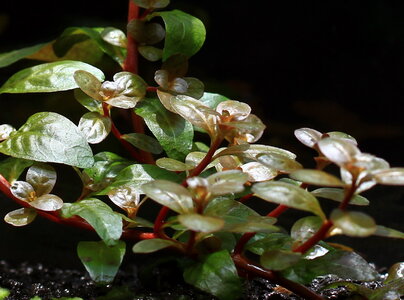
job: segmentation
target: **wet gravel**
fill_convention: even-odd
[[[11,293],[6,300],[28,300],[35,296],[39,296],[44,300],[62,297],[80,297],[86,300],[214,300],[217,299],[192,287],[183,282],[180,273],[175,271],[170,267],[165,268],[153,269],[150,274],[140,281],[139,276],[140,272],[135,266],[119,271],[112,285],[102,286],[96,285],[84,271],[50,268],[38,263],[34,264],[23,263],[13,266],[4,261],[0,261],[0,287],[8,289]],[[289,291],[277,286],[262,278],[259,278],[246,282],[244,300],[297,300],[302,299]],[[353,298],[351,293],[344,286],[319,292],[325,286],[340,279],[335,276],[330,275],[316,279],[311,283],[310,288],[316,291],[326,299],[332,300],[353,299],[364,299],[359,297]],[[366,283],[368,287],[373,288],[380,286],[378,282]]]

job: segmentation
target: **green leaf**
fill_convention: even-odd
[[[134,146],[142,150],[155,154],[160,154],[163,150],[163,149],[159,143],[155,138],[139,133],[128,133],[130,134],[125,134],[120,137],[127,141]]]
[[[240,166],[243,172],[247,174],[248,174],[248,181],[251,182],[257,182],[266,181],[270,180],[274,178],[278,175],[278,171],[274,169],[268,167],[258,162],[250,162]]]
[[[95,162],[91,168],[88,168],[83,171],[83,175],[86,179],[86,187],[94,191],[99,191],[105,188],[114,181],[119,172],[126,167],[132,164],[132,162],[120,156],[110,152],[100,152],[93,157]]]
[[[330,174],[320,170],[310,169],[302,169],[300,170],[296,170],[289,174],[289,176],[293,179],[306,183],[313,185],[322,186],[337,187],[341,187],[345,186],[345,183],[343,182],[338,178]]]
[[[199,102],[200,101],[206,105],[215,110],[219,103],[229,100],[230,99],[222,95],[214,93],[211,93],[205,92],[201,98],[199,98]]]
[[[388,275],[384,282],[385,283],[398,279],[404,279],[404,262],[399,262],[394,264],[389,268],[388,273]]]
[[[260,258],[260,262],[264,267],[269,269],[272,270],[279,271],[287,268],[297,263],[300,259],[302,255],[299,253],[294,252],[285,250],[271,250],[263,253]]]
[[[55,62],[42,64],[21,70],[9,78],[0,89],[0,93],[27,93],[50,92],[63,91],[77,88],[78,86],[73,77],[74,73],[79,70],[83,70],[92,74],[100,80],[104,80],[104,74],[98,69],[88,64],[78,61],[72,61],[66,60]]]
[[[94,112],[103,113],[102,104],[102,102],[94,99],[89,96],[86,94],[80,89],[75,89],[74,92],[74,96],[77,101],[84,107],[91,112]]]
[[[74,72],[73,77],[76,83],[81,90],[86,94],[93,99],[100,101],[104,100],[100,93],[101,85],[101,83],[99,79],[95,76],[89,72],[81,70],[77,70],[79,71]]]
[[[97,242],[79,242],[77,249],[78,256],[88,272],[92,280],[100,284],[107,284],[112,282],[122,262],[126,249],[125,242],[119,240],[115,246],[108,246],[102,241]]]
[[[267,201],[288,206],[293,208],[311,212],[319,216],[323,219],[325,219],[325,216],[316,198],[307,191],[295,185],[283,182],[260,182],[253,185],[252,190],[255,195]]]
[[[242,286],[239,278],[237,274],[237,270],[229,254],[226,250],[216,252],[208,255],[200,262],[187,267],[184,272],[184,278],[186,282],[202,290],[212,294],[222,300],[231,300],[239,298],[242,293]]]
[[[163,40],[165,36],[165,31],[162,25],[158,23],[147,23],[143,20],[137,19],[133,19],[128,23],[127,28],[128,34],[132,36],[135,40],[137,42],[141,45],[152,45],[157,43]]]
[[[314,196],[328,199],[333,200],[338,202],[342,202],[345,196],[345,193],[343,189],[333,188],[321,188],[311,191],[311,192]],[[363,206],[369,205],[369,200],[362,196],[357,194],[352,197],[352,198],[348,204]]]
[[[126,36],[124,32],[116,28],[110,27],[108,27],[104,29],[103,30],[100,34],[103,40],[115,46],[121,47],[122,48],[126,48],[127,46],[127,41]]]
[[[376,232],[377,228],[375,221],[369,216],[364,213],[360,212],[350,211],[343,211],[339,209],[336,209],[331,212],[330,218],[335,226],[341,230],[343,234],[354,237],[366,237],[371,235]]]
[[[175,54],[183,54],[189,57],[195,54],[202,46],[205,40],[206,32],[204,25],[199,19],[179,10],[173,10],[171,11],[155,12],[149,17],[152,18],[158,16],[162,17],[165,24],[166,35],[163,53],[163,61],[167,60],[171,56]]]
[[[139,53],[146,59],[152,62],[155,62],[161,59],[163,54],[163,50],[152,46],[139,46],[138,49]]]
[[[29,203],[31,206],[37,209],[45,211],[55,211],[61,209],[64,204],[62,199],[55,195],[51,194],[46,194],[37,198]]]
[[[160,167],[161,168],[171,171],[179,172],[184,171],[191,169],[192,169],[192,166],[186,164],[177,160],[170,158],[164,157],[156,160],[156,165]]]
[[[184,187],[179,184],[166,180],[156,180],[142,185],[141,188],[146,195],[155,201],[164,206],[168,207],[174,211],[181,214],[193,212],[194,207],[193,203],[192,194]]]
[[[20,175],[24,172],[25,169],[31,166],[34,162],[30,160],[23,159],[19,158],[9,157],[4,160],[0,162],[0,174],[11,184],[18,179]]]
[[[268,167],[284,173],[289,173],[293,172],[302,168],[302,165],[293,159],[289,158],[289,157],[279,153],[273,152],[275,153],[269,153],[261,154],[257,156],[258,161]]]
[[[4,221],[7,223],[17,227],[24,226],[30,223],[34,220],[37,215],[35,209],[29,208],[21,208],[10,212],[4,217]]]
[[[302,218],[295,222],[291,229],[291,236],[294,241],[295,244],[301,244],[308,240],[311,237],[319,230],[322,225],[323,222],[321,218],[317,216],[308,216],[303,218]]]
[[[117,214],[105,203],[95,198],[89,198],[73,203],[65,203],[61,211],[63,217],[68,218],[77,215],[84,219],[94,228],[97,233],[108,246],[116,245],[122,233],[122,218]]]
[[[162,8],[163,8],[169,5],[170,1],[171,0],[132,0],[135,4],[143,8],[149,9]]]
[[[37,52],[47,44],[48,43],[43,43],[28,47],[26,47],[21,49],[15,50],[5,53],[1,53],[0,56],[0,68],[5,67],[14,63],[24,58]]]
[[[369,281],[378,279],[379,275],[375,268],[360,256],[354,252],[341,251],[337,251],[330,251],[324,255],[313,259],[303,259],[293,266],[283,271],[282,274],[289,279],[304,284],[310,283],[315,278],[323,275],[334,274],[343,279]]]
[[[292,247],[292,240],[290,236],[283,233],[268,233],[270,234],[265,233],[260,236],[260,234],[256,234],[252,240],[246,245],[246,249],[257,255],[262,255],[265,251],[278,250],[290,250]]]
[[[248,179],[248,175],[245,173],[238,170],[225,170],[227,171],[218,172],[212,175],[207,178],[208,184],[208,189],[212,194],[217,195],[222,195],[232,193],[236,193],[240,192],[244,190],[244,185]]]
[[[385,227],[385,226],[378,225],[376,226],[376,230],[373,234],[373,235],[385,237],[392,238],[404,239],[404,233],[400,231],[393,229]]]
[[[0,287],[0,300],[5,300],[8,296],[10,293],[10,291],[6,289]]]
[[[94,163],[92,151],[86,140],[76,126],[69,120],[63,116],[52,112],[43,112],[32,115],[22,127],[6,140],[0,144],[0,152],[10,156],[37,161],[61,163],[73,166],[84,168],[90,167]]]
[[[88,112],[82,116],[79,122],[78,128],[83,134],[86,138],[88,143],[95,144],[99,143],[105,139],[111,131],[111,127],[112,123],[110,118],[106,117],[101,114],[97,112]]]
[[[218,231],[223,228],[225,222],[222,218],[204,215],[193,213],[183,214],[178,217],[179,222],[187,228],[194,231],[207,233],[214,232]]]
[[[143,193],[141,186],[146,183],[153,181],[157,179],[163,179],[177,182],[181,182],[181,177],[174,173],[160,168],[154,165],[143,164],[135,164],[122,169],[116,177],[114,182],[105,189],[97,193],[100,195],[106,195],[110,190],[115,189],[121,186],[126,185],[130,185],[132,189],[138,189],[139,193]]]
[[[185,157],[190,151],[192,147],[193,135],[193,128],[191,124],[178,115],[166,110],[157,98],[149,98],[144,100],[135,108],[135,112],[144,119],[147,126],[163,147],[169,157],[178,160],[183,161]]]
[[[176,245],[175,241],[156,238],[155,239],[143,240],[138,242],[134,245],[132,249],[134,253],[150,253],[155,252],[168,247]]]

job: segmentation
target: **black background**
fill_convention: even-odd
[[[348,132],[357,138],[361,150],[385,158],[394,166],[404,166],[404,124],[403,119],[404,83],[404,1],[297,1],[174,1],[168,9],[179,8],[202,19],[207,28],[207,39],[201,51],[191,58],[189,75],[205,81],[207,91],[221,93],[235,99],[249,103],[257,115],[261,117],[268,127],[261,142],[289,149],[298,154],[298,159],[309,167],[313,165],[310,156],[312,152],[295,141],[293,130],[300,127],[312,127],[324,132],[338,130]],[[125,29],[126,1],[81,1],[68,1],[8,1],[0,6],[0,52],[55,39],[67,26],[112,26]],[[39,260],[52,253],[51,249],[45,254],[36,243],[45,243],[46,247],[72,249],[76,246],[67,241],[67,232],[78,233],[74,230],[50,226],[46,221],[39,221],[28,229],[17,229],[1,224],[0,257],[22,260],[30,251]],[[30,97],[17,95],[0,95],[0,123],[10,123],[18,128],[33,112],[49,110],[65,112],[76,122],[83,111],[74,103],[59,102],[48,95],[34,95]],[[403,218],[404,187],[377,187],[374,191],[366,194],[372,202],[371,208],[364,210],[371,213],[378,223],[404,231]],[[382,266],[404,259],[404,242],[372,237],[358,240],[344,239],[338,240],[354,247]],[[0,71],[0,83],[27,63],[20,62]],[[54,257],[52,263],[63,264],[63,259]],[[14,239],[25,240],[29,246],[16,243]],[[2,198],[7,209],[15,206]],[[6,214],[2,203],[1,214]]]

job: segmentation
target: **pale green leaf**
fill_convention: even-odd
[[[127,43],[126,34],[121,30],[116,28],[110,27],[106,27],[100,34],[103,40],[115,46],[122,47],[120,48],[125,48],[127,47]]]
[[[156,238],[155,239],[143,240],[138,242],[133,246],[132,251],[135,253],[150,253],[155,252],[168,247],[174,246],[176,245],[175,241]]]
[[[294,133],[297,139],[306,146],[313,148],[322,137],[322,133],[314,129],[308,128],[302,128],[295,130]]]
[[[199,98],[199,102],[200,101],[211,108],[215,110],[218,105],[218,104],[224,101],[229,100],[228,98],[222,95],[214,93],[211,93],[205,92],[201,98]]]
[[[28,47],[26,47],[21,49],[15,50],[9,52],[3,53],[0,54],[0,68],[5,67],[14,63],[24,58],[37,52],[47,44],[48,43],[43,43]]]
[[[88,222],[102,239],[108,246],[116,245],[122,233],[122,218],[116,213],[106,204],[100,200],[93,198],[89,198],[73,203],[65,203],[61,211],[61,215],[66,219],[75,215],[79,216]]]
[[[393,229],[385,227],[385,226],[378,225],[376,226],[376,230],[373,234],[373,235],[385,237],[392,238],[404,239],[404,233],[400,231]]]
[[[328,199],[340,202],[342,202],[345,197],[345,192],[343,189],[335,188],[321,188],[311,191],[311,192],[314,196]],[[350,201],[349,204],[363,206],[369,205],[369,200],[362,196],[357,194],[355,194]]]
[[[92,112],[94,112],[103,113],[102,104],[102,102],[94,99],[89,96],[86,94],[80,89],[75,89],[74,92],[74,96],[77,101],[84,107],[88,110]]]
[[[178,216],[178,221],[187,228],[194,231],[207,233],[219,231],[221,229],[222,229],[225,223],[222,218],[204,215],[193,213],[187,214],[182,214]]]
[[[4,218],[5,222],[14,226],[24,226],[32,222],[35,218],[37,214],[35,210],[36,209],[28,208],[21,208],[16,210],[15,210],[8,213]]]
[[[0,162],[0,174],[12,185],[19,177],[24,171],[27,168],[31,166],[34,162],[30,160],[20,159],[21,158],[8,157]]]
[[[310,169],[303,169],[297,170],[289,174],[291,178],[299,181],[313,185],[321,186],[336,187],[341,187],[345,186],[345,183],[335,176],[320,170]]]
[[[43,112],[32,115],[23,126],[8,139],[0,144],[0,152],[10,156],[32,160],[46,162],[53,162],[66,164],[83,168],[89,167],[94,163],[92,151],[84,137],[75,125],[69,120],[63,116],[52,112]]]
[[[88,112],[82,116],[79,122],[78,128],[83,134],[86,138],[88,143],[92,144],[96,144],[101,142],[107,137],[111,130],[112,123],[110,118],[104,116],[97,112]]]
[[[301,257],[301,253],[291,252],[293,251],[281,250],[272,250],[264,252],[264,253],[260,258],[261,265],[268,269],[278,271],[285,269],[295,264],[299,261]]]
[[[218,172],[212,175],[207,178],[208,184],[208,188],[209,192],[215,195],[222,195],[232,193],[236,193],[240,192],[244,190],[244,183],[246,183],[248,179],[248,175],[238,170],[228,170],[226,171]]]
[[[284,154],[279,154],[274,152],[274,153],[259,154],[257,157],[258,161],[268,167],[284,173],[290,173],[294,171],[298,170],[302,168],[302,165],[296,161],[295,160],[283,155]]]
[[[97,79],[102,80],[104,79],[104,74],[98,69],[88,64],[78,61],[72,61],[67,60],[42,64],[19,71],[8,79],[0,89],[0,93],[26,93],[49,92],[63,91],[77,88],[78,86],[74,78],[74,73],[79,70],[84,70],[94,75]]]
[[[303,218],[302,218],[295,222],[292,227],[291,230],[291,236],[296,244],[301,244],[308,240],[310,238],[319,230],[323,223],[322,219],[320,217],[316,216],[308,216]]]
[[[139,53],[146,59],[152,62],[155,62],[161,59],[163,54],[163,50],[152,46],[139,46],[138,49]]]
[[[192,169],[192,166],[186,164],[180,161],[172,159],[173,158],[162,157],[164,158],[157,159],[155,164],[161,168],[171,171],[179,172],[184,171],[191,169]]]
[[[357,237],[366,237],[371,235],[375,233],[377,229],[377,226],[372,218],[364,213],[360,212],[352,211],[343,211],[339,209],[336,209],[331,213],[330,218],[335,226],[342,231],[342,233],[348,236]]]
[[[288,206],[293,208],[311,212],[319,216],[323,219],[325,219],[325,216],[316,198],[307,191],[295,185],[283,182],[262,182],[254,184],[252,188],[252,192],[257,196],[267,201]]]
[[[88,272],[92,280],[99,284],[106,284],[112,282],[122,262],[126,249],[125,242],[119,241],[115,246],[109,246],[100,240],[99,242],[79,242],[77,249],[78,256]]]
[[[89,72],[83,70],[79,70],[75,72],[74,71],[73,77],[76,83],[81,90],[86,94],[93,99],[101,101],[103,100],[103,98],[100,93],[101,85],[101,81],[95,76]]]

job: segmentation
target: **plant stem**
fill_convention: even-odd
[[[304,299],[315,300],[325,300],[323,298],[312,291],[306,287],[302,285],[289,280],[283,277],[279,273],[264,268],[251,261],[244,257],[240,255],[233,255],[232,257],[235,264],[237,268],[247,271],[249,274],[253,274],[269,280],[273,283],[277,284],[285,288],[299,296]]]
[[[351,200],[355,193],[357,188],[355,183],[354,183],[356,180],[356,178],[353,178],[353,182],[351,186],[348,190],[345,190],[345,195],[343,200],[340,204],[338,209],[345,210],[349,204],[350,200]]]
[[[329,230],[332,226],[333,224],[331,220],[326,220],[315,234],[305,242],[292,251],[297,252],[304,253],[326,237],[327,234]]]

